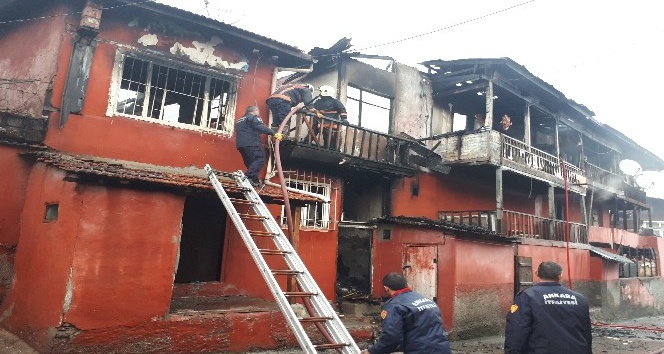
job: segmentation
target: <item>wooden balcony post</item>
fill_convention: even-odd
[[[491,129],[492,129],[493,125],[493,95],[494,97],[493,88],[493,84],[491,80],[489,80],[485,91],[485,110],[486,112],[485,125]]]
[[[559,126],[558,128],[559,121],[559,117],[556,117],[555,122],[555,139],[556,153],[556,157],[558,158],[560,157],[560,153],[559,134]]]
[[[496,230],[502,234],[503,216],[503,169],[500,165],[496,170]]]
[[[633,231],[638,234],[639,230],[639,213],[637,212],[638,210],[636,206],[634,206],[633,209]]]
[[[554,222],[550,223],[550,233],[551,237],[555,237],[555,223],[556,218],[555,201],[555,195],[554,186],[550,184],[548,188],[548,205],[549,219],[553,220]]]
[[[524,136],[524,140],[525,144],[529,147],[532,145],[531,142],[531,125],[530,108],[530,104],[527,103],[525,107],[524,118],[524,129],[525,131]]]
[[[587,226],[586,227],[586,231],[587,231],[588,219],[588,217],[586,205],[586,200],[585,195],[581,195],[580,198],[580,205],[582,217],[582,224]],[[581,237],[586,236],[582,229],[579,233]]]

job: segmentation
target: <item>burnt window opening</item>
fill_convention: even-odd
[[[234,122],[234,111],[236,96],[236,84],[233,78],[221,76],[213,76],[125,55],[120,58],[120,72],[115,75],[117,87],[112,92],[113,114],[158,121],[164,124],[186,127],[194,127],[231,133]]]
[[[388,229],[384,229],[382,232],[382,234],[381,239],[387,241],[391,240],[392,238],[392,230]]]
[[[388,215],[391,209],[389,192],[391,187],[388,182],[372,174],[367,174],[350,179],[346,179],[344,184],[343,201],[343,206],[344,220],[351,221],[365,222],[383,216]]]
[[[212,282],[221,281],[221,269],[226,225],[227,213],[218,199],[211,196],[201,195],[194,195],[186,197],[182,220],[182,231],[177,271],[175,277],[175,283]]]
[[[347,96],[346,107],[348,114],[348,119],[349,123],[359,126],[363,128],[369,129],[384,133],[389,133],[390,123],[391,99],[386,97],[375,94],[352,86],[347,86]]]
[[[623,247],[619,252],[622,256],[626,257],[633,261],[633,263],[621,264],[619,270],[619,278],[646,277],[654,277],[660,275],[659,266],[657,263],[657,253],[655,249],[651,248],[641,248]]]
[[[337,299],[343,299],[343,301],[365,301],[369,296],[371,289],[371,248],[373,228],[340,227],[338,236],[337,261],[337,278],[336,289]]]
[[[452,125],[452,131],[454,132],[467,130],[468,122],[468,116],[462,114],[456,113],[453,114]]]
[[[46,204],[45,205],[45,210],[43,222],[53,222],[57,220],[59,213],[59,204],[57,203],[48,203]]]
[[[411,196],[419,196],[419,194],[420,186],[418,181],[412,181],[411,184]]]

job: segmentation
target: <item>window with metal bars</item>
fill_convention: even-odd
[[[155,120],[166,124],[187,127],[195,127],[232,133],[236,90],[236,82],[232,77],[214,76],[171,66],[145,59],[141,59],[128,55],[119,55],[119,70],[115,76],[115,82],[111,94],[112,109],[109,113],[149,120]]]
[[[300,227],[305,228],[326,230],[330,230],[330,205],[333,203],[325,203],[319,202],[302,207],[301,212]],[[307,192],[318,194],[330,198],[331,192],[331,185],[328,181],[318,182],[302,180],[291,179],[287,177],[286,183],[287,187]],[[286,224],[285,213],[285,208],[282,207],[282,224]]]

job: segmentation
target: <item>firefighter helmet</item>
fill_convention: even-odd
[[[335,94],[335,90],[332,86],[326,85],[324,85],[319,87],[320,95],[323,96],[333,97]]]
[[[310,84],[302,84],[303,88],[304,87],[312,92],[314,91],[314,87]]]

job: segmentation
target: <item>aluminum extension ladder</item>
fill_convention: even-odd
[[[333,349],[344,354],[358,354],[360,350],[332,307],[299,257],[279,225],[269,211],[245,175],[240,171],[233,173],[216,172],[222,175],[234,179],[238,188],[233,187],[233,191],[239,191],[245,197],[240,199],[230,198],[219,181],[215,171],[207,164],[204,168],[213,186],[237,229],[268,286],[287,322],[304,352],[313,354],[321,350]],[[314,345],[303,328],[303,323],[314,323],[329,343]],[[287,298],[300,298],[310,306],[310,317],[298,318],[289,303]],[[274,275],[295,276],[300,291],[283,291]],[[288,269],[270,269],[263,255],[283,257]],[[274,248],[268,249],[259,249],[253,237],[270,238],[274,241]],[[244,220],[260,220],[264,230],[248,230]],[[245,208],[253,213],[239,213],[236,207]]]

